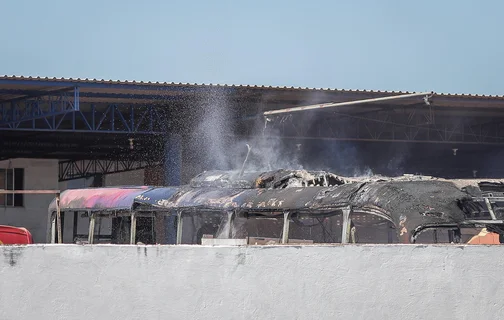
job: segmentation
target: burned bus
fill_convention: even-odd
[[[395,178],[357,179],[340,177],[329,172],[298,170],[277,170],[260,173],[255,172],[245,173],[221,171],[204,172],[192,179],[188,185],[177,187],[137,187],[124,198],[126,202],[122,205],[109,199],[117,199],[113,192],[126,193],[119,188],[102,188],[66,191],[61,194],[60,207],[61,212],[81,212],[81,216],[89,220],[87,238],[87,243],[100,243],[99,238],[111,243],[180,244],[233,244],[238,245],[352,243],[468,243],[484,230],[500,243],[504,228],[501,206],[504,201],[503,193],[504,188],[501,182],[454,181],[416,176],[407,176]],[[111,219],[107,238],[103,238],[96,230],[97,219]],[[56,207],[53,201],[49,210],[52,239],[55,243],[55,220]]]

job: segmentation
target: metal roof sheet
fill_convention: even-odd
[[[60,82],[71,83],[77,85],[89,84],[100,85],[122,85],[131,86],[131,90],[136,86],[146,85],[159,88],[180,87],[234,88],[251,89],[291,90],[298,91],[322,91],[329,92],[383,94],[403,94],[416,93],[411,91],[368,90],[354,89],[320,88],[277,86],[253,85],[236,84],[190,83],[162,82],[118,80],[92,79],[87,78],[83,79],[79,78],[72,78],[40,77],[8,75],[0,76],[0,80],[29,81],[41,81],[49,83],[56,83]],[[489,99],[504,99],[504,95],[489,95],[475,94],[453,93],[436,93],[437,96]]]

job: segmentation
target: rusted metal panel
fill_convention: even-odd
[[[62,212],[66,211],[85,210],[92,210],[96,211],[103,210],[131,210],[134,202],[135,197],[150,189],[150,187],[144,186],[136,186],[134,187],[122,187],[102,188],[72,189],[66,190],[60,194],[60,207]],[[49,206],[49,212],[56,212],[56,199],[54,199]]]

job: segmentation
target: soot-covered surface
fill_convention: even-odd
[[[369,206],[377,207],[389,214],[395,225],[404,227],[409,232],[422,225],[439,224],[458,224],[465,219],[464,213],[459,206],[459,201],[465,199],[469,199],[468,195],[455,186],[453,183],[444,181],[390,181],[388,182],[376,182],[364,183],[361,189],[353,195],[352,204],[357,207],[365,208]]]
[[[288,170],[277,170],[268,172],[246,172],[242,175],[235,171],[218,171],[204,172],[193,179],[190,185],[175,187],[164,187],[148,189],[147,187],[121,189],[122,192],[132,192],[127,208],[140,208],[145,211],[151,208],[175,210],[190,209],[197,213],[197,210],[212,211],[234,211],[255,215],[279,215],[285,212],[295,212],[311,215],[333,212],[338,214],[345,208],[352,208],[354,212],[377,214],[390,220],[402,235],[409,235],[421,226],[456,226],[466,223],[468,219],[489,219],[489,211],[481,196],[494,196],[492,200],[493,210],[499,220],[504,216],[502,196],[504,188],[501,181],[450,180],[419,176],[346,178],[322,171]],[[103,192],[110,192],[114,189],[87,189],[70,191],[83,201],[90,202],[84,195],[94,191],[91,201],[104,197]],[[105,208],[116,209],[126,207],[115,200],[123,199],[115,194],[105,198],[111,201]],[[74,209],[89,209],[87,205],[68,206]],[[95,209],[105,209],[101,202],[93,205]],[[62,201],[63,209],[69,207]],[[494,197],[500,195],[501,200]]]
[[[321,171],[295,170],[280,169],[278,170],[263,172],[245,172],[241,174],[239,171],[222,171],[218,170],[206,171],[198,175],[191,180],[189,186],[197,188],[204,187],[244,188],[242,189],[255,188],[278,189],[293,187],[326,186],[340,185],[345,183],[345,179],[329,172]]]
[[[286,212],[302,212],[306,214],[317,214],[341,210],[349,206],[356,211],[367,213],[378,213],[393,222],[399,232],[408,234],[421,225],[458,225],[464,221],[464,203],[470,203],[471,196],[451,181],[438,179],[417,177],[413,178],[404,177],[396,179],[369,179],[358,181],[349,181],[326,173],[317,175],[295,171],[275,171],[256,175],[252,174],[247,175],[248,183],[242,188],[238,188],[232,175],[210,173],[197,177],[203,183],[182,187],[176,192],[171,188],[158,188],[147,192],[137,199],[137,202],[172,209],[185,209],[189,208],[214,211],[235,210],[251,214],[276,215]],[[312,177],[319,177],[321,181],[329,181],[329,176],[334,186],[318,186],[311,182],[311,187],[297,185],[300,180],[303,185],[310,185],[307,181],[314,181]],[[261,188],[254,188],[257,184]]]

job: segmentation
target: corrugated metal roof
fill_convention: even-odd
[[[154,87],[164,88],[168,87],[204,87],[227,88],[255,89],[278,90],[309,91],[340,92],[343,93],[356,93],[379,94],[403,94],[416,93],[411,91],[365,90],[353,89],[320,88],[277,86],[253,85],[236,84],[188,83],[139,81],[94,79],[44,77],[40,77],[8,75],[0,76],[0,80],[27,81],[41,81],[50,83],[67,82],[78,84],[114,85],[131,86],[131,90],[136,86],[146,85]],[[440,93],[436,92],[437,96],[465,98],[494,99],[504,99],[504,95],[487,95],[475,94],[453,93]]]

